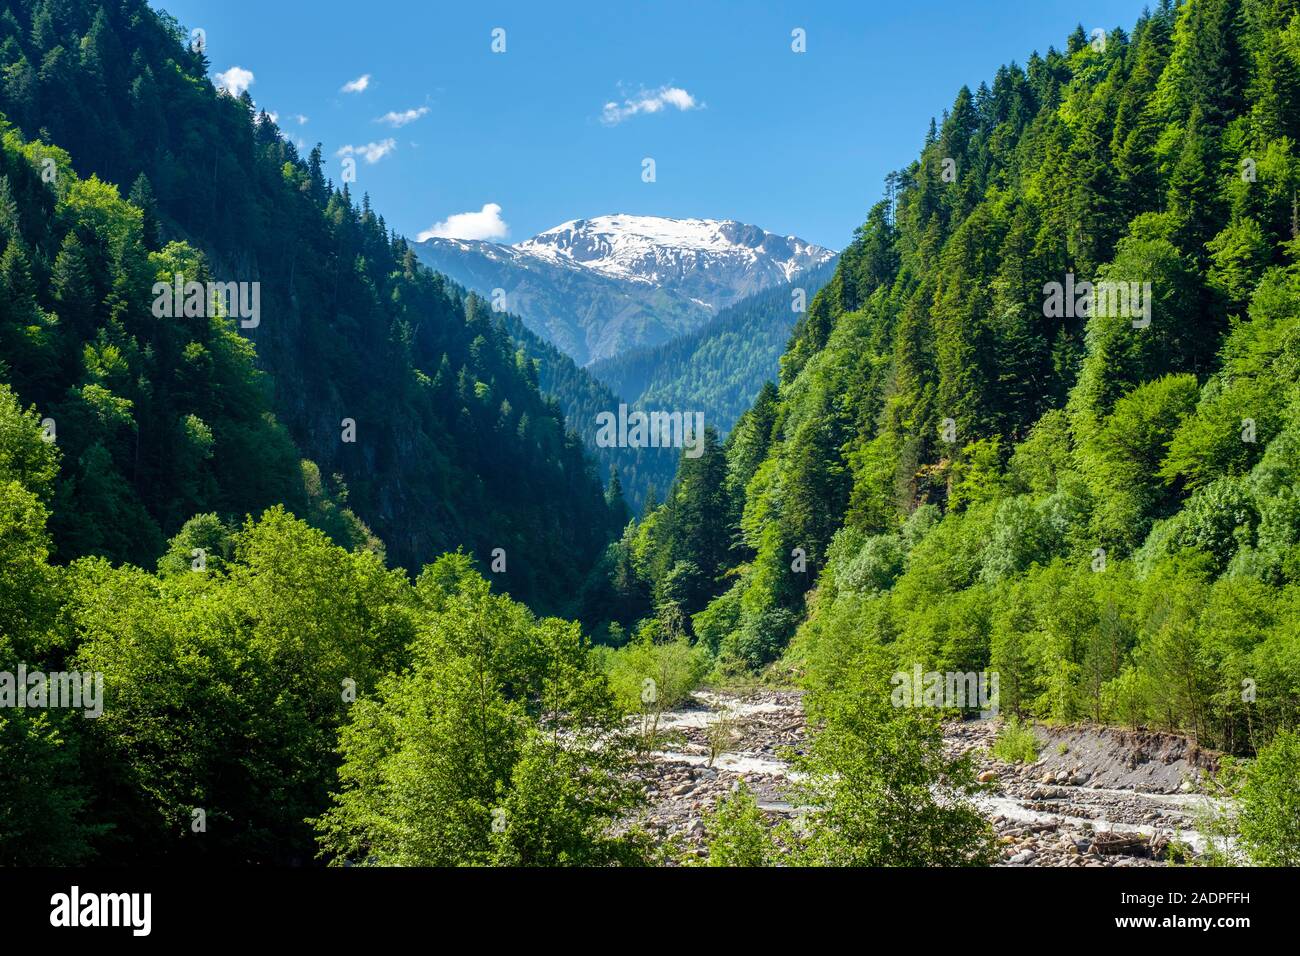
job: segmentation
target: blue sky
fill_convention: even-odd
[[[204,29],[213,75],[236,87],[246,82],[258,106],[277,113],[287,135],[308,145],[322,142],[334,180],[340,181],[342,148],[356,156],[357,183],[392,227],[412,238],[426,231],[516,242],[569,219],[616,213],[736,219],[840,249],[881,193],[883,176],[916,156],[929,119],[951,105],[958,87],[990,79],[998,66],[1055,44],[1060,49],[1074,26],[1132,29],[1144,0],[1002,0],[929,0],[922,4],[867,2],[631,2],[432,2],[428,0],[321,0],[310,5],[248,0],[154,0],[187,27]],[[793,53],[791,30],[806,30],[806,53]],[[656,182],[642,182],[642,160],[655,159]],[[505,53],[492,52],[493,29],[505,29]]]

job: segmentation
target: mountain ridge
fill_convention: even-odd
[[[801,314],[795,307],[793,294],[800,290],[809,303],[832,277],[838,256],[784,284],[770,287],[726,308],[699,329],[660,345],[643,347],[592,364],[587,370],[614,392],[638,407],[700,408],[709,423],[725,435],[756,398],[764,382],[777,380],[780,359]]]
[[[723,309],[755,293],[784,282],[831,259],[835,252],[793,236],[782,236],[736,220],[679,219],[618,214],[567,221],[512,245],[477,240],[433,237],[413,244],[422,262],[460,284],[490,298],[495,308],[520,315],[531,330],[548,339],[582,366],[642,346],[660,344],[699,328]]]

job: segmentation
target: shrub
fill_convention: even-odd
[[[705,817],[705,830],[708,849],[707,864],[712,867],[760,867],[770,865],[775,855],[775,851],[767,824],[754,796],[748,789],[743,788],[722,799]]]
[[[1263,866],[1300,866],[1300,733],[1282,730],[1269,745],[1261,749],[1255,761],[1245,770],[1245,780],[1240,793],[1240,808],[1238,822],[1241,843],[1252,864]]]
[[[684,638],[666,642],[654,642],[644,630],[637,640],[607,655],[609,681],[617,702],[627,713],[641,712],[647,703],[646,697],[652,695],[659,711],[670,710],[685,700],[701,681],[709,666],[709,656],[700,648],[694,647]],[[646,680],[654,681],[653,695],[648,694]]]
[[[802,824],[790,839],[789,861],[799,866],[925,866],[988,865],[995,857],[992,828],[970,800],[978,791],[970,753],[954,758],[945,753],[941,725],[936,716],[911,708],[894,708],[890,701],[889,680],[892,667],[883,652],[866,652],[848,671],[842,688],[818,694],[808,705],[818,727],[806,753],[794,755],[793,766],[799,775],[791,785],[793,803],[803,811]]]
[[[607,653],[605,659],[609,682],[617,704],[626,713],[640,715],[640,747],[647,752],[655,748],[658,737],[658,726],[661,715],[684,701],[703,678],[710,666],[710,657],[703,648],[693,647],[683,636],[667,642],[655,642],[654,636],[658,629],[654,621],[643,627],[636,641],[616,651]]]
[[[1031,725],[1025,724],[1013,717],[1006,721],[993,746],[993,753],[998,759],[1011,763],[1033,763],[1038,759],[1039,741]]]

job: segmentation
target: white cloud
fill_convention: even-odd
[[[704,108],[693,95],[679,87],[663,86],[656,90],[642,90],[632,97],[625,99],[620,103],[612,101],[605,104],[600,121],[607,125],[616,125],[636,115],[646,113],[657,113],[669,108],[677,108],[680,112]]]
[[[389,138],[379,142],[373,142],[362,145],[345,145],[336,152],[336,156],[340,157],[354,155],[361,155],[368,164],[374,164],[396,149],[396,139]]]
[[[305,125],[309,122],[309,118],[306,116],[301,114],[297,114],[294,118],[299,125]]]
[[[341,87],[340,92],[345,93],[358,93],[363,92],[368,88],[371,78],[371,74],[365,74],[357,78],[346,83]]]
[[[374,121],[385,123],[395,128],[399,128],[417,120],[430,112],[429,107],[423,106],[418,108],[406,110],[402,112],[390,111]]]
[[[450,215],[444,220],[419,233],[417,237],[419,242],[432,238],[441,238],[475,240],[492,240],[503,239],[508,235],[509,227],[501,218],[502,207],[495,203],[486,203],[479,212],[467,212]]]
[[[215,74],[214,79],[218,88],[223,90],[237,98],[255,82],[254,72],[238,66],[232,66],[226,71]]]

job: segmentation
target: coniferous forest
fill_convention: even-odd
[[[1190,774],[1168,792],[1206,797],[1167,841],[1129,827],[1129,858],[1191,866],[1300,866],[1300,0],[1160,0],[1122,28],[1071,33],[957,91],[938,118],[914,117],[921,152],[887,177],[833,264],[752,294],[691,334],[584,367],[489,300],[430,270],[319,144],[307,149],[249,93],[219,89],[189,26],[139,0],[0,0],[0,865],[29,866],[1023,866],[1051,855],[996,819],[988,801],[1036,788],[1035,811],[1111,771],[1088,766],[1077,735],[1163,753]],[[706,429],[684,448],[598,446],[593,420],[619,406],[705,411]],[[98,715],[48,704],[13,674],[98,674]],[[993,719],[987,701],[897,692],[915,672],[994,681]],[[745,720],[790,707],[800,726],[759,749]],[[224,282],[257,285],[258,315],[210,291]],[[1060,865],[1122,853],[1093,832]],[[683,820],[665,818],[664,799],[708,792]]]

